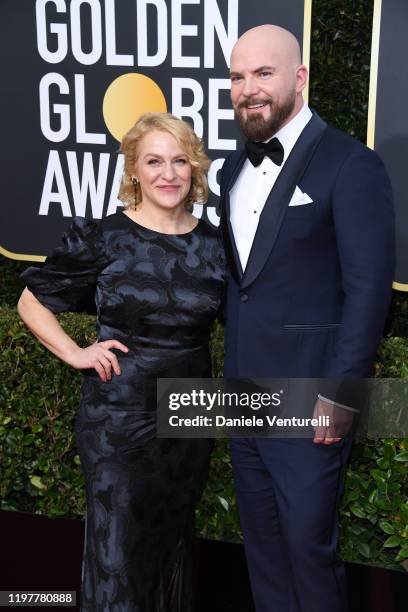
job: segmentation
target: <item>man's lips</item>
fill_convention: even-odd
[[[272,99],[267,99],[261,100],[255,100],[251,101],[249,100],[245,100],[238,104],[238,110],[242,112],[244,110],[249,114],[253,113],[262,112],[262,110],[272,104]]]
[[[244,107],[247,111],[248,112],[255,112],[259,111],[269,105],[269,102],[265,102],[261,103],[253,104],[248,104]]]

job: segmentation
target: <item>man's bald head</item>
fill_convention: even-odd
[[[231,61],[235,55],[246,54],[250,50],[255,53],[260,50],[268,50],[269,52],[277,55],[285,61],[295,66],[301,65],[301,55],[300,46],[295,36],[290,32],[282,27],[270,24],[265,24],[253,28],[247,31],[238,39],[233,48],[232,52]]]
[[[303,104],[302,92],[307,82],[307,69],[301,62],[301,54],[298,41],[292,33],[276,25],[265,24],[251,29],[244,33],[234,45],[231,56],[231,98],[237,118],[244,133],[250,140],[266,140],[287,123],[298,113]]]

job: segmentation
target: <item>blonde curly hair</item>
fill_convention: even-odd
[[[118,199],[122,201],[125,208],[135,208],[142,199],[140,183],[135,186],[132,181],[137,155],[138,144],[149,131],[157,130],[169,133],[175,138],[185,153],[192,168],[191,187],[184,203],[186,208],[190,208],[196,202],[205,203],[208,197],[208,186],[206,174],[211,162],[205,153],[203,144],[189,124],[183,120],[169,113],[148,112],[142,115],[135,124],[124,136],[119,149],[124,155],[125,159],[124,166],[124,171],[118,195]]]

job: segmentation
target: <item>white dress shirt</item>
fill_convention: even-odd
[[[265,157],[260,165],[256,167],[247,159],[244,163],[240,173],[230,193],[230,219],[238,252],[243,270],[245,270],[261,213],[268,196],[284,164],[301,133],[312,117],[312,113],[307,105],[303,104],[302,108],[294,118],[274,135],[282,144],[284,151],[284,158],[281,167],[274,163],[269,157]]]

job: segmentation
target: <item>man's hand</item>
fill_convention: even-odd
[[[322,426],[314,427],[315,433],[313,443],[328,445],[338,442],[350,431],[353,421],[354,415],[354,411],[333,403],[326,401],[322,398],[318,398],[314,409],[313,418],[316,419],[320,416],[327,417],[328,423],[328,427]]]

